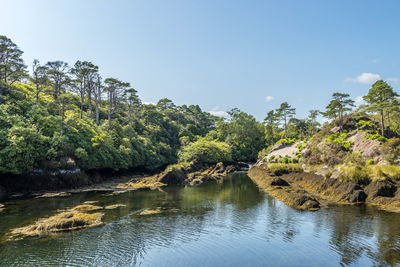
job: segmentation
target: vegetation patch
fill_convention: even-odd
[[[303,172],[303,170],[300,164],[289,163],[289,164],[272,163],[270,164],[266,164],[262,165],[262,168],[267,172],[274,175],[280,175],[290,173],[298,173]]]
[[[50,217],[40,219],[32,225],[27,226],[19,228],[13,229],[10,234],[12,239],[19,238],[25,236],[33,236],[46,235],[58,232],[67,231],[77,230],[85,228],[97,226],[102,224],[101,218],[103,217],[104,213],[86,213],[89,211],[93,211],[103,208],[98,206],[83,205],[79,205],[75,207]]]
[[[109,205],[104,208],[107,210],[116,209],[122,207],[126,207],[126,205],[124,204],[112,204],[114,205]]]

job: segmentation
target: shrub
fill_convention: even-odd
[[[209,163],[228,162],[232,160],[231,149],[229,145],[223,142],[204,140],[206,139],[202,138],[197,141],[190,144],[184,147],[178,152],[179,160],[181,162],[186,162],[195,161],[201,163]]]

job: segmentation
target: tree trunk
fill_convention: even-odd
[[[387,111],[387,122],[388,120],[387,126],[390,127],[391,126],[390,119],[390,113],[391,112]]]
[[[91,89],[89,89],[88,96],[88,101],[90,102],[88,102],[90,114],[90,119],[94,118],[93,117],[92,104]]]
[[[110,90],[109,95],[109,99],[108,114],[108,125],[110,129],[111,124],[111,120],[112,104],[112,94]]]
[[[40,107],[39,106],[39,86],[40,85],[36,84],[36,108]]]
[[[99,125],[99,110],[98,101],[96,98],[95,103],[96,118],[96,124]]]
[[[64,123],[65,117],[65,100],[66,99],[62,98],[62,116],[61,125],[61,129],[60,136],[63,136]]]
[[[385,128],[384,123],[384,117],[383,110],[380,111],[381,119],[381,134],[384,138],[385,134],[384,136],[385,131],[384,126]]]
[[[285,134],[285,138],[287,138],[287,126],[286,115],[284,118],[284,122]]]

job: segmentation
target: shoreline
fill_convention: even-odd
[[[312,173],[300,171],[276,175],[268,171],[266,164],[261,164],[250,169],[248,175],[258,186],[262,190],[293,208],[301,210],[317,210],[323,208],[327,208],[332,205],[372,205],[389,212],[400,212],[400,183],[391,181],[390,179],[385,180],[373,181],[367,184],[357,183],[353,181],[343,181],[333,178],[328,178]]]

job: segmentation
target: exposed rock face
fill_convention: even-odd
[[[397,190],[397,188],[395,185],[395,183],[390,180],[386,180],[382,181],[375,181],[370,183],[366,188],[366,192],[367,192],[369,196],[374,197],[380,196],[383,197],[394,197]]]
[[[281,178],[275,178],[271,181],[270,185],[273,186],[289,186],[288,182],[284,180]]]
[[[187,178],[185,174],[182,170],[174,170],[164,173],[159,177],[158,182],[159,182],[170,185],[180,185],[184,184],[185,179]]]

